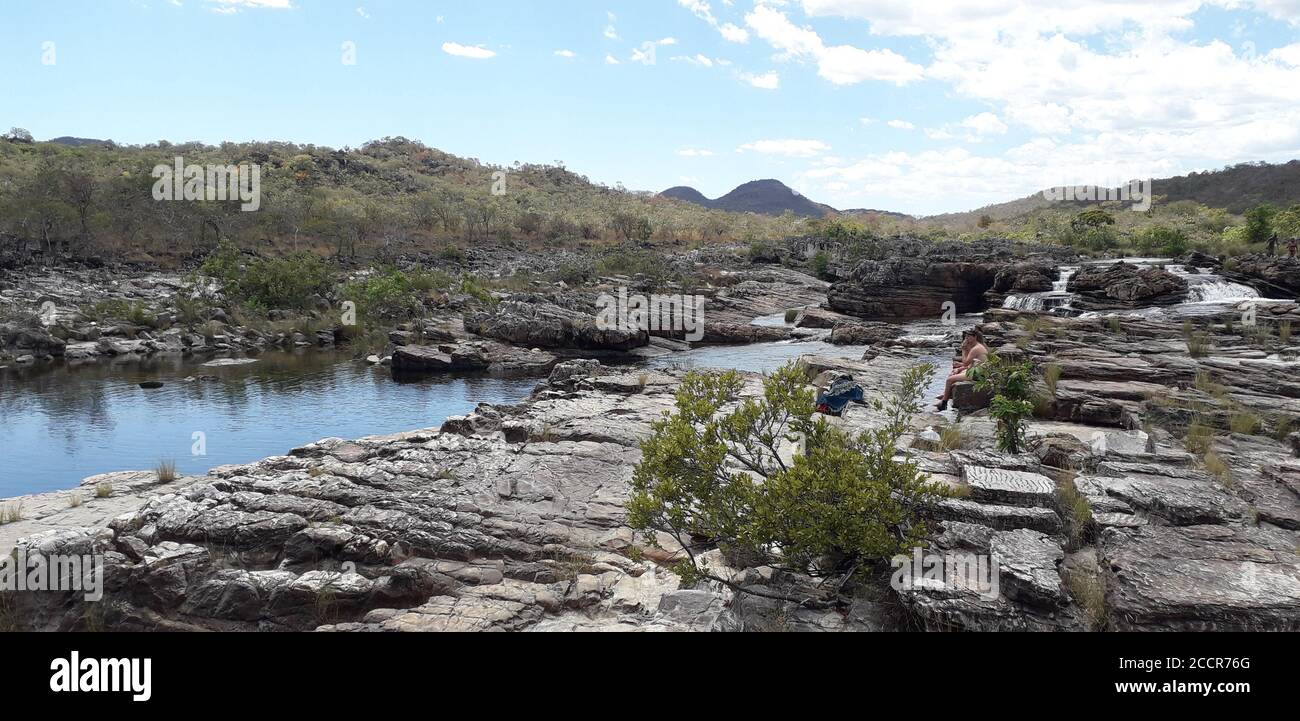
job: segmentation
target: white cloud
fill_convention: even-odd
[[[684,157],[711,157],[715,155],[714,152],[706,149],[682,148],[677,151],[677,155]]]
[[[621,64],[619,60],[612,55],[608,53],[605,58],[605,63],[609,65],[617,65]]]
[[[356,13],[364,19],[371,19],[371,15],[366,11],[364,7],[356,7]]]
[[[575,58],[577,54],[574,51],[566,49],[560,49],[562,50],[557,50],[552,53],[556,56],[565,58],[570,59]]]
[[[779,75],[775,71],[772,71],[759,75],[747,73],[740,73],[739,77],[744,82],[756,88],[767,90],[775,90],[779,89],[780,81]]]
[[[205,0],[209,3],[219,6],[212,8],[213,12],[224,13],[231,13],[238,12],[241,8],[258,9],[294,9],[291,0]]]
[[[472,59],[489,59],[496,56],[495,52],[480,46],[468,46],[453,42],[447,42],[442,45],[442,50],[446,53],[454,56]]]
[[[678,0],[678,4],[690,11],[697,17],[704,21],[717,30],[728,42],[744,43],[749,40],[749,32],[731,22],[723,23],[713,13],[710,4],[704,0]],[[732,4],[730,0],[724,0],[724,4],[728,5]]]
[[[826,46],[819,35],[810,28],[797,26],[789,20],[786,14],[769,6],[759,4],[745,17],[746,24],[761,38],[792,59],[809,59],[816,63],[821,77],[837,85],[851,85],[870,80],[891,82],[899,86],[922,79],[924,69],[889,49],[864,50],[850,45]]]
[[[830,150],[830,146],[821,141],[815,140],[787,139],[762,140],[746,144],[739,147],[737,152],[753,152],[766,155],[775,155],[799,158],[809,158]]]
[[[892,128],[903,130],[911,130],[915,129],[915,125],[912,122],[896,119],[888,121],[887,125]]]
[[[811,18],[838,17],[864,21],[875,36],[914,37],[930,49],[923,77],[945,85],[949,96],[982,104],[990,109],[925,130],[930,139],[974,143],[1005,135],[1019,143],[1002,154],[874,156],[852,163],[859,179],[837,171],[824,180],[851,185],[853,194],[887,178],[900,177],[902,209],[950,210],[1023,196],[1053,182],[1099,183],[1136,177],[1163,177],[1250,160],[1286,161],[1300,153],[1300,42],[1257,53],[1251,44],[1214,38],[1229,33],[1229,22],[1217,27],[1204,17],[1203,9],[1256,10],[1300,27],[1300,0],[1062,0],[1034,4],[1013,0],[901,3],[890,0],[799,0],[779,5],[799,5]],[[815,31],[794,25],[768,1],[752,13],[769,41],[793,59],[816,59],[824,77],[824,54]],[[966,191],[948,190],[947,164]]]
[[[655,65],[657,62],[657,48],[661,46],[672,46],[677,44],[677,40],[671,36],[657,41],[649,41],[643,42],[640,48],[634,49],[631,54],[630,61],[646,65]]]
[[[671,59],[675,61],[683,62],[704,67],[713,67],[715,63],[714,60],[702,54],[698,54],[694,56],[676,56]]]

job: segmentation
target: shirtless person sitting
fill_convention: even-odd
[[[939,402],[938,411],[946,411],[955,385],[968,380],[968,372],[987,358],[988,352],[983,335],[978,329],[972,329],[964,334],[962,346],[962,359],[954,363],[953,373],[946,381],[944,394],[938,398]]]

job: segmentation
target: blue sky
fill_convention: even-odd
[[[958,211],[1026,195],[1049,185],[1158,177],[1246,161],[1300,158],[1300,0],[1059,0],[1036,4],[1010,0],[910,3],[877,0],[499,0],[494,2],[411,0],[10,0],[0,30],[0,67],[6,77],[0,124],[26,128],[39,138],[72,135],[136,143],[158,141],[286,140],[339,147],[399,134],[457,154],[495,163],[560,161],[597,181],[649,191],[687,183],[714,197],[747,180],[775,176],[815,199],[841,207],[874,207],[916,213]],[[355,50],[355,64],[345,64],[345,43]]]

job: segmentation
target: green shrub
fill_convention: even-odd
[[[829,254],[824,251],[818,251],[813,258],[811,262],[811,268],[817,277],[825,280],[830,278],[830,271],[831,259]]]
[[[759,563],[788,568],[818,576],[849,577],[868,574],[875,565],[924,543],[930,529],[925,520],[934,502],[950,494],[945,487],[931,482],[913,461],[897,459],[897,443],[920,406],[918,401],[934,371],[933,366],[917,366],[905,374],[900,392],[886,403],[875,403],[886,419],[882,426],[854,438],[817,415],[804,373],[792,364],[765,378],[763,398],[745,400],[726,415],[719,412],[735,400],[745,384],[738,372],[687,374],[676,395],[676,412],[655,423],[652,437],[642,444],[643,457],[633,474],[633,496],[627,505],[629,525],[656,544],[657,532],[667,533],[683,546],[687,557],[678,569],[687,584],[706,578],[728,584],[699,560],[700,553],[721,545]],[[775,453],[783,441],[799,440],[805,451],[787,462]]]
[[[969,375],[978,390],[989,393],[993,396],[990,407],[990,414],[997,422],[996,436],[999,449],[1006,453],[1018,454],[1025,448],[1025,422],[1035,412],[1032,397],[1032,366],[1027,362],[1015,362],[991,352],[985,362],[972,369]]]
[[[342,291],[343,298],[356,304],[359,316],[366,319],[396,320],[413,318],[421,315],[424,309],[423,299],[430,291],[440,287],[444,289],[451,285],[449,276],[416,271],[409,273],[394,269],[387,269],[361,280],[354,280],[345,285]]]
[[[220,281],[226,294],[236,301],[249,303],[264,309],[280,309],[307,310],[311,308],[314,296],[328,294],[334,286],[334,273],[329,263],[313,255],[300,253],[288,257],[265,259],[257,258],[247,259],[230,241],[224,241],[208,257],[200,268],[202,273]]]

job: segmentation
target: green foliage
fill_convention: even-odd
[[[355,303],[359,314],[366,319],[398,320],[419,317],[424,309],[424,300],[430,290],[451,288],[453,283],[451,277],[441,273],[431,273],[415,270],[408,273],[391,267],[363,279],[349,282],[342,290],[342,297]]]
[[[737,372],[688,374],[676,395],[676,411],[654,424],[654,435],[642,444],[643,458],[633,473],[633,497],[628,504],[628,523],[654,543],[655,531],[669,534],[684,547],[688,556],[679,568],[687,583],[712,575],[698,558],[703,550],[720,545],[767,563],[817,575],[853,575],[923,543],[929,531],[925,519],[933,503],[948,494],[944,487],[931,482],[913,461],[896,459],[898,441],[919,408],[919,398],[935,369],[921,365],[906,372],[900,392],[887,402],[874,404],[886,419],[880,427],[853,438],[815,414],[814,396],[803,373],[792,364],[765,378],[763,397],[744,400],[724,414],[723,408],[735,402],[745,383]],[[783,458],[782,447],[800,439],[804,453]]]
[[[1278,211],[1275,207],[1269,204],[1261,204],[1247,211],[1245,215],[1245,240],[1250,243],[1262,243],[1267,241],[1273,232],[1272,222]]]
[[[300,253],[284,258],[259,258],[245,257],[230,241],[222,241],[200,268],[200,272],[220,281],[227,295],[236,301],[249,303],[264,309],[310,310],[314,295],[326,296],[334,287],[334,271],[326,261],[307,253]]]
[[[142,251],[175,264],[226,239],[245,247],[271,248],[269,253],[329,250],[342,257],[375,257],[382,251],[436,249],[468,239],[544,240],[548,243],[628,240],[642,244],[653,240],[722,243],[753,237],[775,239],[801,233],[805,220],[726,212],[600,185],[561,167],[524,164],[506,169],[451,155],[403,138],[384,138],[350,150],[276,142],[265,143],[102,145],[75,148],[53,143],[29,143],[21,133],[0,144],[0,231],[37,244],[52,254],[91,254],[117,261]],[[261,211],[242,213],[237,202],[154,202],[152,168],[171,164],[178,155],[196,166],[257,163],[261,171]],[[507,196],[491,196],[494,172],[507,172]]]
[[[970,378],[975,382],[977,390],[989,393],[993,396],[990,407],[990,414],[997,422],[996,437],[999,449],[1006,453],[1017,454],[1025,449],[1025,424],[1035,408],[1031,398],[1032,384],[1032,365],[1027,362],[1016,362],[991,352],[985,362],[978,365],[970,371]]]
[[[818,251],[814,256],[811,262],[811,268],[816,276],[821,279],[825,280],[830,278],[830,267],[831,259],[829,254],[824,251]]]
[[[1140,231],[1135,240],[1135,245],[1145,254],[1158,254],[1170,257],[1176,257],[1186,254],[1190,248],[1187,235],[1184,231],[1161,225],[1157,225]]]
[[[1292,205],[1287,209],[1276,214],[1271,220],[1272,229],[1284,238],[1300,237],[1300,203]]]
[[[1076,215],[1071,224],[1077,228],[1097,228],[1115,225],[1115,219],[1113,215],[1099,208],[1091,208]]]

